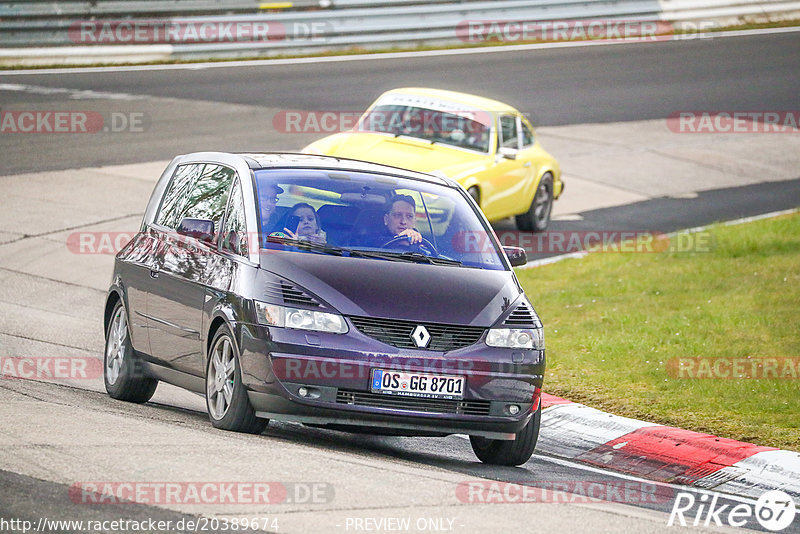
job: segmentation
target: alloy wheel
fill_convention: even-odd
[[[210,414],[218,420],[223,418],[233,402],[235,382],[235,369],[236,361],[230,340],[226,335],[218,339],[212,350],[207,375],[207,392]]]

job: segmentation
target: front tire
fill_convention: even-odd
[[[516,216],[516,223],[519,230],[528,231],[540,232],[545,230],[549,223],[554,198],[553,193],[553,177],[549,172],[542,176],[531,204],[527,212]]]
[[[137,403],[147,402],[153,395],[159,380],[146,376],[141,359],[136,354],[131,343],[125,307],[121,301],[116,304],[112,313],[106,333],[106,338],[104,360],[104,381],[106,390],[111,397],[120,400]]]
[[[477,436],[470,436],[470,440],[474,453],[483,463],[508,466],[519,466],[525,464],[532,455],[538,440],[541,418],[541,404],[527,425],[519,432],[514,440],[501,440],[489,439]]]
[[[242,384],[238,350],[230,329],[225,324],[217,330],[212,343],[206,368],[206,401],[209,418],[214,427],[237,432],[259,434],[267,427],[268,420],[257,417],[249,401],[245,388]]]

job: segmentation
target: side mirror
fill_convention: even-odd
[[[518,150],[514,148],[510,147],[500,147],[498,150],[498,155],[502,156],[503,158],[508,159],[515,160],[517,156]]]
[[[194,238],[205,243],[213,243],[215,239],[214,222],[210,220],[190,218],[184,218],[181,221],[177,229],[178,234]]]
[[[527,255],[525,249],[520,247],[510,246],[503,246],[503,249],[512,267],[515,267],[525,265],[527,262]]]

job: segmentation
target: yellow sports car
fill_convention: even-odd
[[[558,162],[540,146],[530,122],[519,111],[498,101],[458,92],[421,88],[400,88],[383,93],[366,111],[352,130],[328,136],[305,147],[304,152],[358,159],[435,174],[443,174],[461,184],[476,201],[491,222],[514,216],[519,230],[542,231],[547,227],[554,199],[559,197],[564,187]]]

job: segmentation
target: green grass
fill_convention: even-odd
[[[545,327],[548,364],[544,391],[622,415],[759,444],[800,451],[800,379],[685,379],[666,372],[667,361],[680,357],[737,358],[800,357],[800,213],[734,226],[709,228],[713,243],[711,252],[599,253],[517,272]]]

